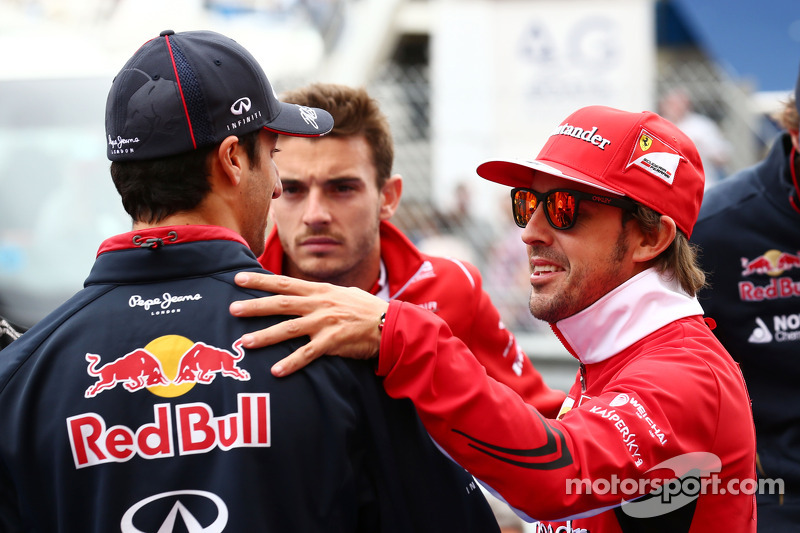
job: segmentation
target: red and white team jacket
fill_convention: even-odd
[[[443,322],[405,303],[391,302],[382,336],[378,372],[390,397],[411,398],[428,432],[449,455],[520,511],[541,522],[537,531],[553,533],[627,531],[755,532],[755,438],[749,398],[739,369],[703,320],[700,304],[680,290],[677,282],[666,280],[652,269],[635,276],[581,312],[553,325],[554,332],[581,363],[581,371],[557,419],[545,418],[506,387],[486,377],[483,369],[465,354],[466,348]],[[637,498],[655,492],[654,497]]]
[[[440,316],[449,326],[455,336],[462,340],[491,377],[509,386],[526,401],[548,416],[556,416],[564,398],[563,392],[549,388],[518,344],[513,334],[503,326],[499,313],[482,287],[482,278],[477,268],[466,262],[423,254],[394,226],[387,222],[381,222],[380,231],[381,258],[386,272],[388,289],[377,294],[388,300],[400,300],[415,304]],[[276,229],[273,228],[267,239],[265,251],[258,260],[264,268],[276,274],[281,274],[284,254]],[[465,350],[460,356],[470,356]]]

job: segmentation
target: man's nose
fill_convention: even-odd
[[[319,225],[329,223],[331,219],[329,210],[327,205],[327,201],[322,191],[315,189],[311,189],[308,194],[303,215],[303,222],[308,225]]]

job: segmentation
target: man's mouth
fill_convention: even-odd
[[[565,270],[559,266],[552,264],[533,264],[531,271],[531,276],[539,276],[551,273],[563,271]]]
[[[301,241],[301,245],[326,245],[339,244],[335,239],[327,237],[310,237]]]

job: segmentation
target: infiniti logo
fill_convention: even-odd
[[[167,492],[155,495],[140,501],[126,511],[121,521],[120,527],[122,533],[169,533],[175,531],[188,531],[188,533],[221,533],[227,524],[228,516],[228,509],[223,500],[213,493],[195,490],[184,490]],[[211,508],[212,504],[216,509],[216,518],[208,525],[203,525],[187,507],[189,501],[195,505],[190,505],[196,514]],[[142,524],[146,522],[152,525],[145,530],[139,529],[134,523],[134,517],[138,514]],[[180,529],[175,529],[178,522],[178,515],[183,525]],[[166,507],[171,503],[171,507]]]
[[[251,109],[251,102],[248,97],[244,97],[235,101],[232,105],[230,109],[231,113],[235,115],[241,115]]]

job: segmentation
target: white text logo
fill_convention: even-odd
[[[576,494],[621,495],[621,508],[627,515],[637,518],[649,518],[669,513],[686,505],[705,494],[723,495],[756,494],[784,494],[784,479],[758,479],[752,478],[738,479],[734,478],[723,481],[718,475],[722,467],[720,458],[715,454],[704,452],[692,452],[666,460],[651,468],[640,478],[633,479],[629,478],[621,479],[613,474],[610,479],[566,479],[566,494],[571,495]],[[673,476],[660,477],[651,474],[660,470],[672,472]],[[643,494],[653,497],[639,499]]]
[[[758,317],[755,319],[757,327],[753,331],[748,339],[748,343],[761,344],[776,342],[800,341],[800,314],[789,314],[785,315],[777,315],[773,316],[773,331],[770,330],[764,320]]]
[[[154,306],[164,310],[168,309],[173,304],[192,301],[198,301],[202,299],[201,294],[187,295],[176,295],[174,296],[166,292],[160,297],[145,299],[139,295],[134,295],[129,298],[129,307],[141,307],[147,310]]]
[[[590,130],[585,130],[579,127],[570,125],[566,123],[556,128],[551,135],[563,135],[568,136],[588,142],[603,150],[611,141],[595,133],[598,131],[598,127],[594,127]]]

